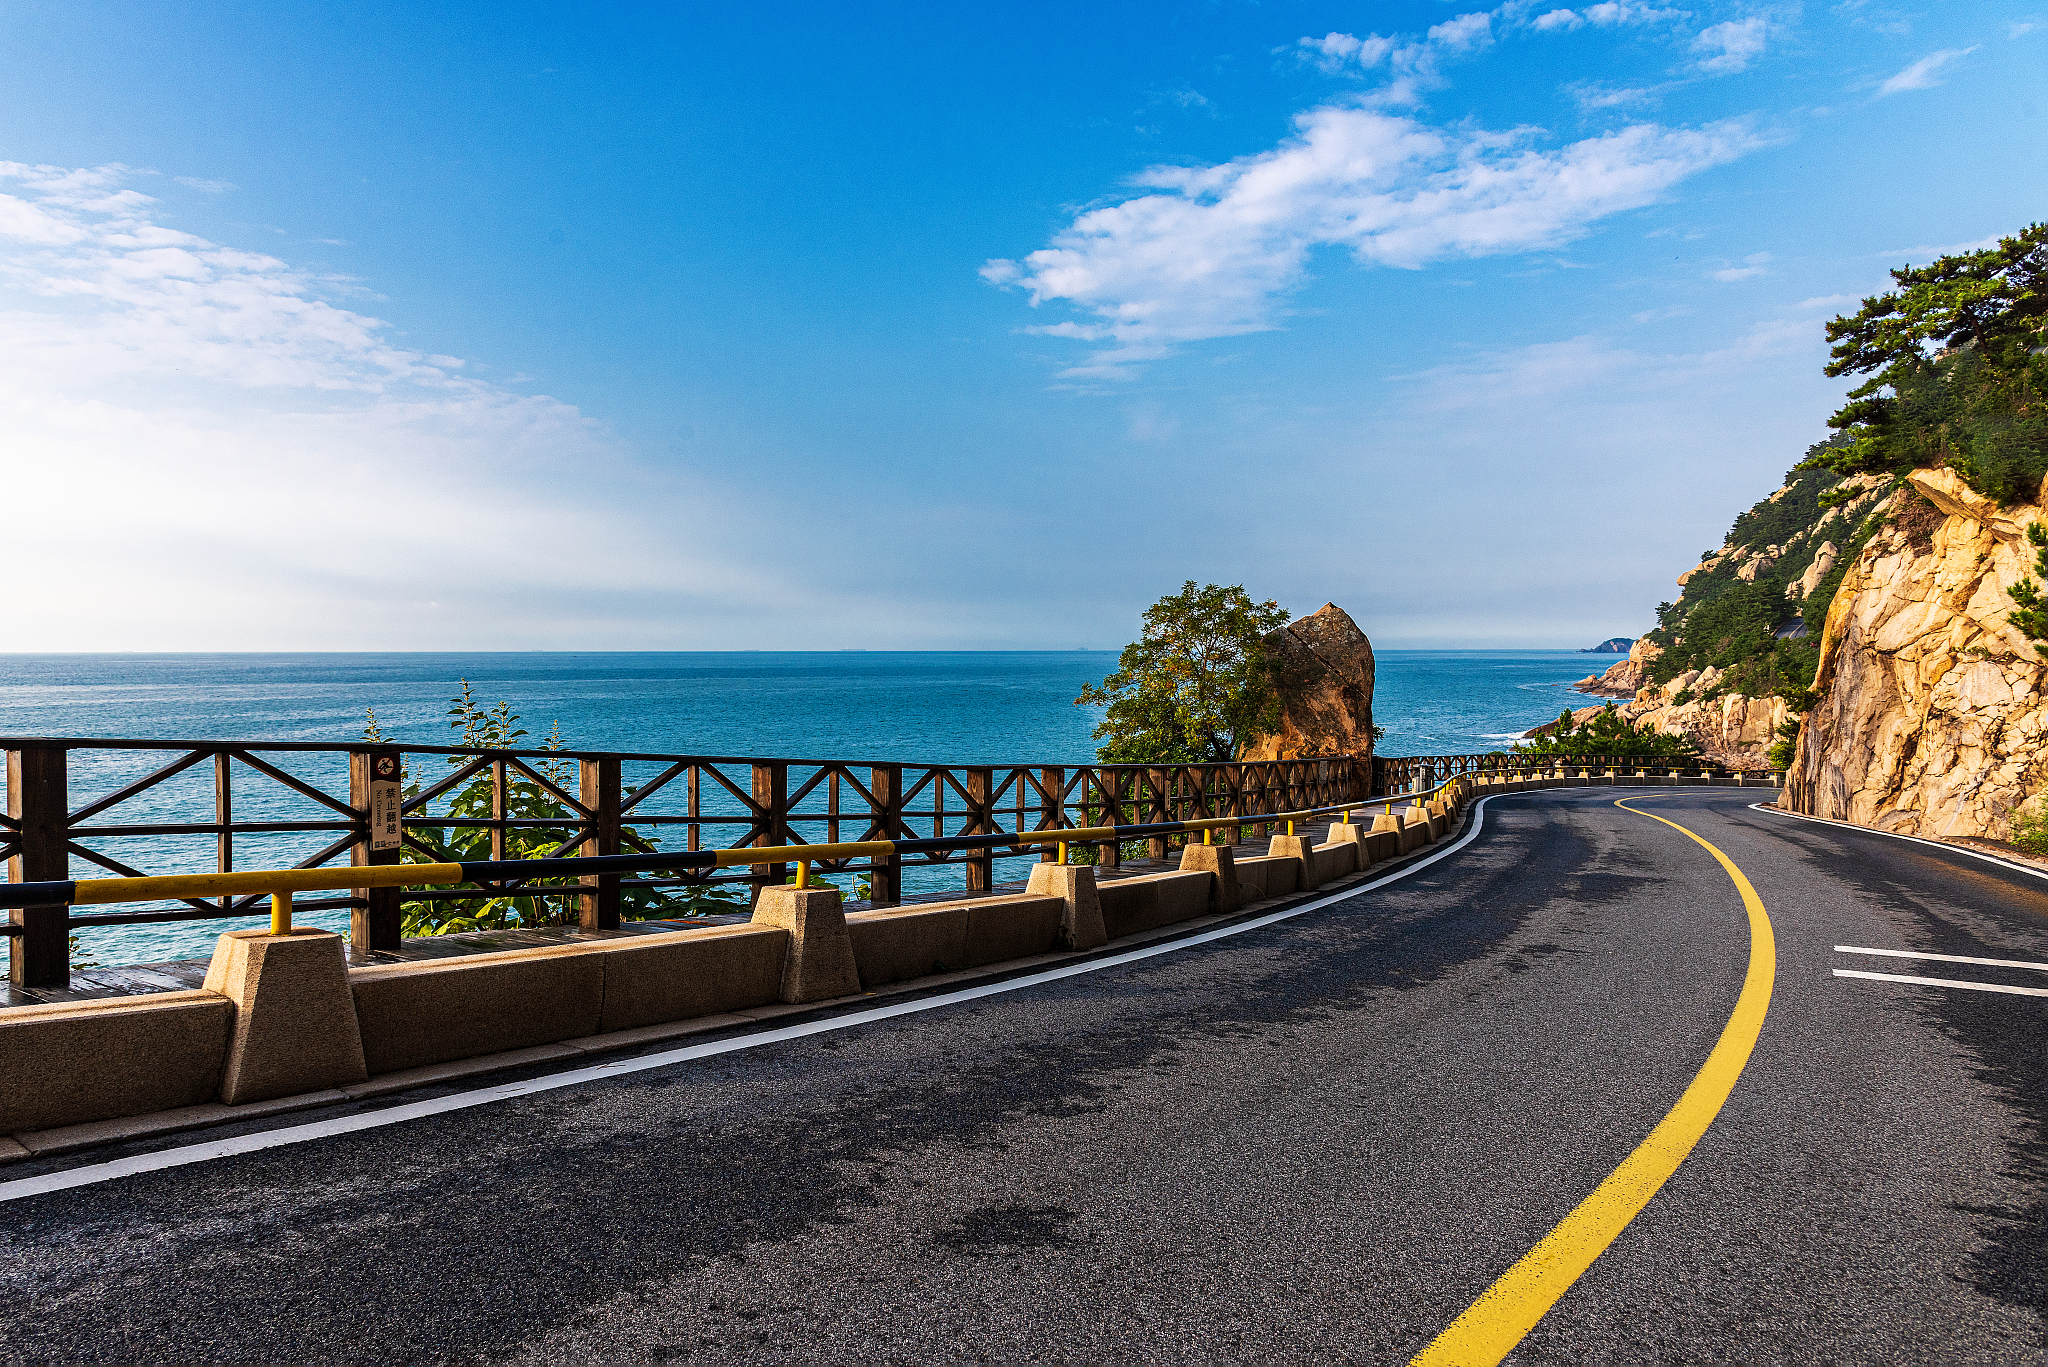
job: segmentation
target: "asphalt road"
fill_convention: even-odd
[[[1317,1361],[1406,1362],[1600,1182],[1671,1108],[1715,1043],[1739,992],[1750,949],[1744,908],[1720,866],[1679,832],[1611,805],[1619,795],[1697,830],[1743,868],[1769,910],[1779,954],[1774,994],[1757,1048],[1726,1106],[1682,1168],[1514,1352],[1509,1362],[2042,1362],[2048,1232],[2048,998],[1835,977],[1836,967],[2046,987],[2048,973],[1836,953],[1841,944],[2048,963],[2048,881],[1926,846],[1750,811],[1753,792],[1589,789],[1492,799],[1475,842],[1411,877],[1261,930],[967,1003],[407,1123],[15,1201],[0,1207],[0,1357],[9,1362]]]

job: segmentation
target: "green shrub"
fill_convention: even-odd
[[[403,901],[403,935],[430,936],[470,931],[528,928],[562,923],[576,916],[575,892]],[[508,770],[505,785],[505,816],[515,819],[562,822],[560,826],[508,828],[503,840],[503,858],[528,859],[548,856],[577,833],[572,810],[547,785],[567,793],[574,781],[569,760],[542,760],[530,765],[547,783]],[[621,890],[621,916],[627,919],[654,919],[743,910],[749,899],[743,889],[723,884]],[[458,744],[467,749],[511,749],[528,734],[506,700],[487,708],[475,698],[472,686],[463,679],[449,709],[450,727],[461,732]],[[470,862],[493,858],[489,828],[415,826],[405,832],[404,863]],[[468,779],[446,798],[442,816],[459,819],[491,819],[493,812],[493,779],[487,768]],[[623,848],[650,853],[660,848],[657,838],[628,826],[621,831]],[[427,786],[408,769],[401,777],[404,801],[413,801]],[[374,743],[389,743],[370,708],[364,738]],[[556,722],[538,748],[557,752],[566,749]],[[447,755],[449,768],[461,768],[473,756]],[[570,889],[575,879],[565,877],[545,881]],[[576,857],[573,848],[556,857]]]

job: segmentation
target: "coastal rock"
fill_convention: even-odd
[[[1602,675],[1582,681],[1573,687],[1578,691],[1599,696],[1633,699],[1646,682],[1648,664],[1662,654],[1662,649],[1644,638],[1637,638],[1630,647],[1628,658],[1609,667]]]
[[[1318,611],[1267,634],[1265,639],[1282,681],[1283,717],[1279,731],[1244,748],[1244,760],[1272,760],[1343,754],[1369,758],[1372,751],[1372,705],[1376,662],[1368,639],[1346,612],[1331,603]]]
[[[2048,517],[2044,499],[2003,509],[1973,491],[1951,470],[1916,471],[1888,509],[1898,519],[1873,536],[1845,577],[1823,629],[1816,705],[1805,721],[1783,802],[1793,810],[1926,837],[2010,839],[2014,813],[2048,787],[2048,670],[2032,642],[2010,624],[2010,587],[2035,576],[2025,528]],[[1941,518],[1929,531],[1914,514],[1914,492]]]
[[[1670,695],[1622,709],[1633,722],[1664,733],[1687,736],[1708,759],[1731,768],[1754,770],[1762,767],[1778,726],[1792,715],[1788,704],[1779,697],[1755,698],[1733,693],[1679,704],[1668,700]]]

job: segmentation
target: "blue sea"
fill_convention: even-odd
[[[0,655],[0,736],[349,742],[361,739],[369,707],[389,738],[417,744],[455,744],[446,713],[459,681],[467,679],[483,702],[508,701],[536,745],[554,725],[573,749],[944,764],[1072,764],[1093,759],[1094,711],[1073,705],[1082,686],[1114,670],[1114,652],[850,652],[95,655]],[[1378,752],[1388,756],[1489,751],[1584,699],[1567,686],[1615,659],[1579,651],[1378,651],[1375,719],[1386,731]],[[110,965],[206,955],[220,931],[252,923],[206,921],[89,929],[81,935],[85,956]],[[100,818],[111,823],[213,820],[209,770],[201,766]],[[89,842],[150,873],[212,871],[214,837],[166,836]],[[166,759],[122,751],[74,756],[72,808],[141,777]],[[237,837],[237,867],[279,867],[310,853],[307,834]],[[317,816],[268,780],[243,784],[237,818]],[[332,791],[347,790],[334,762],[318,757],[283,765]],[[343,927],[347,913],[314,913],[306,921]],[[958,879],[958,870],[933,870],[924,877]],[[104,873],[79,860],[76,877]]]

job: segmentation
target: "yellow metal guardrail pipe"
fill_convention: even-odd
[[[719,868],[796,862],[798,886],[809,886],[810,863],[960,848],[991,848],[1054,845],[1063,864],[1069,856],[1068,846],[1200,831],[1208,845],[1218,829],[1285,823],[1287,834],[1295,835],[1297,821],[1341,811],[1347,823],[1354,808],[1373,805],[1392,807],[1392,796],[1369,803],[1359,801],[1287,812],[1257,813],[1173,822],[996,833],[989,835],[827,843],[680,852],[664,855],[350,866],[0,884],[0,906],[86,905],[267,894],[271,897],[273,934],[290,934],[293,893],[364,888],[431,886],[531,878],[580,878],[600,873],[656,869]],[[1426,791],[1441,792],[1460,782],[1461,775]],[[559,891],[573,894],[577,885],[566,884]]]

